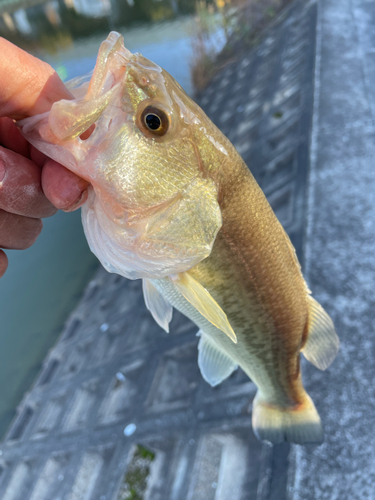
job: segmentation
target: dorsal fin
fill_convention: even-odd
[[[306,359],[319,369],[324,370],[332,363],[339,349],[339,339],[337,335],[332,321],[330,317],[318,302],[312,296],[307,296],[309,316],[308,317],[308,337],[302,351]]]
[[[201,315],[205,317],[208,321],[221,330],[235,343],[237,343],[236,335],[231,326],[226,315],[217,302],[213,298],[207,290],[187,272],[183,272],[176,275],[169,276],[172,282],[177,289],[184,297],[188,301],[196,308]]]

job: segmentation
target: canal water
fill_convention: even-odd
[[[194,19],[189,15],[184,17],[162,22],[132,27],[121,27],[116,30],[123,34],[125,46],[132,52],[139,52],[162,67],[174,76],[188,93],[192,93],[192,87],[190,77],[190,63],[192,56],[192,46],[191,39],[194,28]],[[86,73],[92,70],[95,64],[98,48],[103,39],[103,34],[97,34],[87,37],[79,38],[64,48],[59,49],[57,53],[51,54],[42,48],[31,50],[33,54],[51,64],[57,71],[64,81]]]
[[[9,258],[9,269],[1,280],[0,285],[0,436],[4,434],[24,393],[32,384],[48,351],[54,344],[66,319],[77,303],[85,287],[98,265],[96,258],[90,253],[82,230],[79,212],[68,214],[60,212],[51,218],[44,221],[44,229],[36,244],[26,251],[6,251]],[[171,19],[154,23],[140,23],[123,27],[113,26],[124,35],[126,47],[133,51],[139,51],[169,71],[190,94],[192,90],[189,66],[192,55],[191,35],[194,20],[192,16],[178,16]],[[3,20],[7,21],[7,31],[1,34],[52,65],[64,80],[83,74],[93,69],[99,45],[106,35],[105,31],[81,36],[61,36],[56,32],[55,40],[63,39],[63,43],[46,44],[40,33],[35,36],[35,24],[30,26],[29,19],[39,19],[29,15],[9,14],[10,20],[3,13]]]

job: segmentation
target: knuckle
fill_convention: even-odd
[[[27,233],[26,231],[24,236],[25,236],[24,240],[20,242],[21,248],[19,249],[23,250],[29,248],[34,244],[41,232],[43,227],[43,222],[39,219],[28,219],[30,220],[29,227]]]
[[[0,252],[0,278],[4,275],[8,266],[8,260],[6,255],[1,249]]]
[[[34,244],[42,229],[43,225],[42,220],[12,214],[0,210],[0,245],[2,248],[23,250],[28,248]]]

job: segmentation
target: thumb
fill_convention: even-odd
[[[63,99],[71,99],[72,96],[63,83],[53,68],[46,63],[34,57],[3,38],[0,37],[0,117],[6,116],[18,120],[30,116],[48,111],[54,102]]]

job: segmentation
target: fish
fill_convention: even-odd
[[[213,386],[218,385],[240,367],[258,387],[252,408],[252,426],[256,436],[271,443],[290,442],[299,444],[323,442],[323,432],[320,417],[302,382],[300,353],[317,368],[324,370],[331,364],[339,348],[339,341],[331,318],[312,296],[304,280],[294,247],[248,167],[230,142],[166,71],[138,53],[133,54],[125,48],[122,36],[113,31],[101,45],[93,74],[67,82],[74,99],[55,102],[49,112],[22,120],[17,124],[26,139],[38,149],[90,183],[89,197],[82,208],[82,223],[90,247],[107,271],[132,279],[142,279],[145,302],[156,322],[168,332],[174,307],[199,326],[198,363],[203,378]]]

